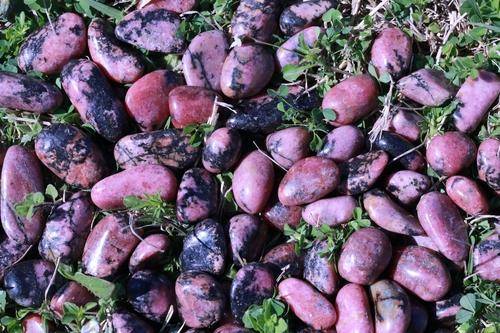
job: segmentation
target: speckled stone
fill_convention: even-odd
[[[279,25],[282,32],[287,35],[292,35],[297,33],[312,25],[313,24],[322,17],[322,15],[335,5],[336,1],[332,0],[310,0],[306,1],[299,1],[284,9],[280,16]]]
[[[270,40],[277,25],[279,5],[279,2],[274,0],[241,0],[233,16],[231,23],[231,31],[234,38],[244,39],[246,37],[251,39],[253,38],[265,42]]]
[[[465,135],[459,132],[445,132],[444,134],[434,136],[427,145],[426,158],[430,166],[440,175],[449,176],[455,175],[471,165],[476,157],[477,150],[473,141]]]
[[[371,62],[376,69],[379,75],[386,73],[390,74],[396,79],[402,76],[409,68],[413,56],[412,47],[412,42],[411,38],[398,28],[384,28],[378,35],[373,43],[371,50]]]
[[[486,214],[489,209],[488,198],[476,182],[466,177],[460,176],[452,176],[446,180],[446,191],[451,200],[459,207],[469,215],[477,215]]]
[[[406,97],[424,106],[440,106],[454,95],[455,90],[448,80],[445,77],[443,72],[438,70],[424,68],[400,79],[397,84],[399,91]]]
[[[311,138],[309,131],[304,127],[289,127],[269,134],[266,138],[266,148],[276,162],[277,162],[285,168],[290,168],[296,162],[308,156],[310,152],[309,145]]]
[[[411,318],[411,307],[409,298],[403,288],[396,283],[390,280],[381,280],[371,285],[369,290],[375,309],[375,331],[378,333],[406,333],[406,331],[409,326]]]
[[[480,179],[487,183],[493,190],[497,191],[497,194],[500,194],[500,153],[499,155],[500,147],[500,140],[494,137],[487,139],[481,143],[478,149],[477,160],[477,166],[479,179]]]
[[[237,130],[222,127],[212,132],[205,142],[202,155],[202,162],[205,169],[212,173],[220,173],[228,170],[232,168],[238,160],[242,144],[241,136]]]

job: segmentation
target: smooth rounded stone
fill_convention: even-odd
[[[276,52],[276,58],[279,66],[282,70],[286,65],[299,65],[300,61],[302,57],[298,50],[301,38],[304,42],[309,48],[315,45],[322,30],[320,27],[314,26],[305,29],[297,33],[284,42],[278,49]],[[307,3],[315,2],[314,0],[312,1],[308,1]],[[327,2],[329,1],[321,0],[323,2]]]
[[[126,15],[115,28],[115,35],[120,40],[146,50],[150,51],[166,53],[180,53],[184,48],[184,38],[178,33],[181,23],[181,19],[177,14],[166,9],[151,6],[133,11]]]
[[[274,183],[274,168],[272,162],[263,154],[256,150],[246,156],[237,167],[234,173],[232,185],[234,198],[239,207],[245,212],[251,214],[255,214],[262,211],[265,207],[272,192]]]
[[[464,176],[452,176],[446,180],[446,192],[452,201],[469,215],[479,215],[487,213],[489,209],[489,206],[487,197],[476,182]]]
[[[229,221],[229,238],[233,261],[235,263],[250,262],[259,259],[266,241],[268,228],[258,217],[247,214],[241,214],[232,217]]]
[[[412,239],[415,244],[419,246],[427,248],[436,252],[439,252],[439,250],[434,242],[430,237],[426,236],[412,236]]]
[[[409,69],[413,55],[412,48],[412,41],[409,36],[399,29],[394,27],[395,28],[384,28],[378,35],[374,41],[371,50],[371,62],[376,69],[379,75],[386,73],[390,74],[393,78],[398,79]]]
[[[238,325],[236,324],[230,323],[219,327],[213,332],[216,333],[252,333],[252,331],[244,328],[244,327]]]
[[[231,23],[231,31],[233,38],[246,39],[244,38],[256,39],[260,41],[266,42],[270,40],[277,26],[278,12],[280,6],[279,2],[272,0],[241,0],[233,16]]]
[[[500,238],[498,233],[495,233],[482,241],[475,247],[473,256],[474,264],[474,270],[482,279],[495,282],[500,283]]]
[[[81,188],[90,188],[107,174],[106,162],[101,151],[95,143],[85,134],[76,127],[66,124],[52,124],[41,131],[36,138],[35,143],[35,152],[40,161],[59,178],[69,185]]]
[[[14,265],[6,271],[4,278],[4,287],[9,297],[20,306],[27,307],[37,308],[41,306],[45,298],[46,289],[50,286],[48,293],[49,297],[51,297],[59,285],[59,279],[56,279],[52,285],[50,283],[55,268],[53,263],[43,260],[35,259],[21,262]]]
[[[217,30],[212,30],[200,33],[191,41],[182,58],[183,73],[187,85],[203,87],[215,91],[221,91],[221,76],[223,64],[229,52],[229,45],[227,40],[223,31]]]
[[[166,70],[156,70],[145,75],[135,82],[127,91],[125,98],[125,104],[127,111],[133,120],[138,124],[142,131],[148,132],[161,129],[170,115],[169,102],[169,93],[176,87],[182,84],[182,79],[176,73]]]
[[[196,222],[204,219],[216,213],[218,206],[218,201],[219,191],[217,182],[211,173],[201,168],[193,168],[186,171],[183,176],[180,183],[176,202],[177,218],[182,222]]]
[[[406,333],[425,333],[429,320],[429,316],[426,308],[424,304],[416,299],[415,297],[411,297],[410,299],[411,313],[411,317],[410,324]]]
[[[183,249],[180,255],[181,268],[182,272],[191,271],[201,271],[217,275],[224,273],[226,255],[227,251],[226,236],[222,225],[210,218],[196,224],[193,231],[184,237]]]
[[[346,194],[353,195],[360,194],[370,189],[375,183],[383,172],[389,161],[389,155],[385,152],[381,150],[375,150],[352,158],[347,161],[345,166],[342,169],[342,179],[346,179]]]
[[[433,318],[437,322],[447,326],[454,324],[456,319],[456,315],[461,308],[460,300],[463,295],[461,294],[455,294],[447,298],[436,302],[435,301],[434,308]]]
[[[95,225],[86,241],[82,258],[82,264],[84,272],[90,275],[102,278],[111,276],[115,274],[127,260],[140,240],[135,236],[130,227],[130,220],[132,217],[127,214],[116,213],[106,216]]]
[[[197,0],[139,0],[137,4],[137,8],[140,9],[146,6],[150,6],[159,8],[163,8],[173,12],[181,14],[181,13],[189,11],[193,9],[197,5]]]
[[[283,122],[283,112],[279,111],[278,106],[283,100],[279,97],[263,94],[241,102],[237,107],[237,113],[232,115],[226,122],[226,126],[232,128],[247,131],[253,133],[263,133],[267,134],[276,130]],[[284,97],[285,101],[293,107],[305,111],[310,111],[319,106],[321,101],[317,91],[305,92],[304,88],[298,85],[288,87],[288,94]]]
[[[66,201],[53,209],[47,220],[45,228],[38,246],[38,250],[42,258],[56,263],[59,259],[62,263],[70,263],[75,262],[81,258],[86,239],[90,231],[94,213],[94,208],[88,194],[84,192],[77,192]]]
[[[384,229],[395,233],[412,236],[419,235],[424,235],[425,233],[417,218],[398,205],[384,192],[378,189],[373,189],[363,195],[363,205],[371,220]]]
[[[351,196],[341,196],[337,197],[329,198],[319,200],[307,205],[302,212],[302,218],[308,223],[313,226],[318,227],[325,224],[330,226],[334,226],[348,222],[352,219],[354,210],[357,206],[356,200]]]
[[[222,92],[228,97],[234,99],[248,98],[255,95],[264,89],[271,79],[274,72],[274,59],[271,53],[263,46],[254,44],[247,44],[240,46],[234,47],[226,58],[222,68],[220,83]],[[262,1],[260,0],[245,0],[248,1]]]
[[[446,78],[444,72],[437,70],[424,68],[400,79],[397,84],[400,93],[409,99],[425,106],[432,106],[436,107],[441,105],[454,96],[455,91],[452,85]]]
[[[74,304],[78,306],[85,306],[87,303],[96,301],[96,297],[88,290],[79,284],[73,281],[67,281],[54,295],[50,301],[50,309],[60,318],[62,318],[64,313],[64,304],[69,302]]]
[[[266,148],[276,162],[285,168],[290,168],[296,162],[308,156],[310,151],[309,148],[309,143],[311,139],[311,136],[308,130],[304,127],[289,127],[270,134],[266,137]]]
[[[239,131],[225,127],[222,127],[212,132],[205,142],[202,155],[202,162],[205,169],[213,173],[220,173],[228,170],[232,168],[238,160],[242,144],[242,140]]]
[[[390,275],[392,279],[416,295],[421,299],[428,302],[440,300],[447,294],[451,287],[451,277],[447,268],[436,253],[426,248],[418,246],[407,246],[396,253]]]
[[[222,319],[226,298],[220,285],[213,277],[208,274],[200,272],[186,272],[180,274],[176,281],[175,288],[178,310],[181,317],[185,322],[188,327],[195,328],[206,328],[213,325]]]
[[[252,305],[261,305],[264,300],[273,296],[275,280],[272,273],[265,264],[253,263],[244,266],[237,272],[231,284],[230,299],[231,311],[236,319],[241,320],[247,309]]]
[[[126,290],[128,301],[134,310],[148,319],[160,323],[164,321],[171,307],[175,308],[174,286],[165,276],[148,270],[135,272],[128,281]]]
[[[413,142],[417,141],[420,137],[421,133],[421,125],[423,122],[423,117],[417,113],[412,111],[400,109],[394,115],[390,121],[389,130],[400,135],[401,136],[410,141]]]
[[[370,286],[370,295],[375,308],[375,331],[378,333],[406,333],[406,331],[409,326],[411,318],[411,307],[409,298],[405,291],[395,282],[388,280],[380,280]]]
[[[322,17],[322,15],[335,5],[335,0],[309,0],[307,1],[300,1],[284,9],[279,20],[279,25],[282,32],[287,35],[292,35],[304,30],[313,24]]]
[[[4,274],[10,267],[20,261],[27,253],[31,249],[31,245],[27,244],[19,243],[9,238],[5,238],[0,243],[0,281],[3,281]]]
[[[459,132],[445,132],[444,134],[434,136],[427,145],[426,158],[430,166],[439,174],[445,176],[450,176],[455,175],[471,165],[476,156],[476,147],[473,141],[465,135]]]
[[[279,230],[283,231],[285,224],[292,228],[296,228],[299,224],[301,219],[302,213],[302,207],[298,206],[284,206],[281,202],[277,201],[270,205],[264,210],[263,215],[264,219],[274,227]]]
[[[88,123],[102,136],[106,139],[113,142],[116,141],[123,136],[127,129],[127,117],[125,109],[121,101],[117,97],[114,90],[96,64],[89,60],[85,59],[71,60],[63,69],[61,73],[61,79],[62,85],[71,102],[75,107],[79,114],[83,122]]]
[[[332,329],[316,330],[310,327],[308,327],[300,329],[297,333],[336,333],[336,331],[333,327]]]
[[[185,169],[194,164],[198,157],[199,152],[199,148],[189,144],[189,137],[180,131],[173,129],[166,130],[134,134],[124,137],[117,142],[114,149],[114,157],[119,167],[123,169],[127,169],[142,165],[157,164],[167,166],[176,169]]]
[[[54,86],[43,81],[26,75],[6,72],[0,72],[0,107],[11,109],[15,109],[37,113],[46,113],[55,109],[62,104],[63,97],[60,91]]]
[[[112,318],[113,333],[154,333],[155,331],[147,322],[143,320],[138,316],[128,311],[121,310],[113,313]]]
[[[278,287],[280,297],[287,303],[294,314],[302,321],[313,328],[318,330],[323,329],[327,329],[333,327],[337,318],[335,307],[322,295],[306,282],[300,280],[295,278],[287,278],[280,283]]]
[[[93,186],[91,192],[91,197],[93,202],[97,207],[107,210],[111,209],[124,208],[124,199],[128,196],[135,196],[143,198],[147,195],[154,195],[159,194],[162,199],[166,201],[170,201],[175,199],[177,192],[177,180],[172,172],[166,167],[159,165],[143,165],[125,170],[105,178]]]
[[[170,248],[170,241],[167,235],[161,234],[153,234],[144,238],[138,245],[135,249],[131,256],[129,260],[129,271],[133,273],[146,268],[154,268],[160,265],[162,260],[165,256],[166,251]]]
[[[400,170],[389,176],[385,189],[389,193],[400,202],[405,205],[411,205],[418,201],[422,195],[426,193],[430,188],[432,184],[430,178],[427,176],[414,171],[406,170]]]
[[[115,37],[113,27],[103,19],[97,18],[92,21],[88,28],[88,42],[89,52],[92,59],[111,80],[120,83],[131,83],[139,79],[143,74],[145,70],[145,65],[139,53],[121,42]]]
[[[278,196],[281,203],[290,206],[294,206],[313,202],[323,197],[334,190],[339,183],[339,169],[335,163],[329,159],[321,157],[307,157],[297,162],[291,167],[283,178],[278,189]]]
[[[23,333],[48,333],[53,332],[53,327],[52,323],[43,318],[42,316],[37,313],[31,313],[27,315],[22,319],[22,327]]]
[[[436,192],[430,192],[422,196],[417,206],[417,212],[420,223],[426,233],[434,242],[442,254],[449,259],[456,262],[460,262],[466,258],[469,250],[467,226],[460,214],[459,210],[447,195]]]
[[[500,194],[500,157],[498,152],[500,151],[500,139],[492,137],[483,141],[478,148],[477,161],[478,177],[489,185],[493,190],[497,191],[497,194]]]
[[[303,266],[303,257],[298,255],[295,249],[295,243],[284,243],[274,247],[270,251],[266,253],[263,259],[263,263],[269,264],[272,269],[273,269],[273,273],[277,276],[281,274],[293,276],[298,277],[302,276]]]
[[[362,132],[358,127],[350,125],[341,126],[334,129],[328,133],[325,139],[323,148],[318,152],[318,156],[329,158],[338,163],[346,161],[360,153],[364,146],[364,136]]]
[[[19,243],[28,244],[35,244],[42,232],[45,219],[43,209],[35,209],[31,218],[17,216],[15,209],[16,204],[22,202],[28,194],[35,192],[44,192],[43,178],[40,163],[33,152],[19,145],[15,145],[9,147],[5,155],[1,173],[0,218],[4,231],[8,238]]]
[[[64,13],[27,37],[19,51],[18,60],[18,66],[23,72],[34,71],[49,75],[57,73],[72,59],[77,58],[85,52],[86,48],[86,28],[83,19],[78,15],[74,13]]]
[[[462,132],[469,133],[474,132],[486,115],[491,107],[497,100],[500,93],[500,77],[494,73],[481,70],[477,78],[468,77],[457,93],[455,98],[459,102],[453,114],[453,119],[455,127]]]
[[[374,326],[368,296],[363,286],[351,283],[342,287],[337,294],[335,302],[338,318],[335,328],[337,333],[374,333]]]
[[[331,125],[338,126],[347,125],[355,123],[370,113],[378,105],[378,88],[376,83],[369,74],[365,74],[352,76],[337,84],[327,91],[323,99],[322,106],[323,109],[332,109],[336,116],[335,121],[330,121]]]
[[[352,234],[344,244],[338,262],[338,272],[343,278],[350,282],[364,285],[368,285],[373,283],[385,269],[388,265],[392,256],[392,247],[389,238],[381,231],[372,227],[360,229]]]
[[[304,265],[303,278],[313,285],[317,289],[322,293],[329,296],[333,295],[337,290],[337,286],[340,280],[337,274],[334,262],[328,259],[328,244],[326,240],[322,240],[315,243],[307,252],[304,258]]]
[[[170,91],[168,99],[171,120],[174,127],[179,128],[183,128],[189,125],[195,124],[206,123],[209,119],[213,112],[214,105],[217,95],[214,91],[201,87],[189,86],[179,86]]]
[[[404,154],[405,155],[397,159],[397,162],[402,165],[406,169],[416,171],[423,169],[426,164],[425,159],[418,150],[414,150],[415,146],[401,136],[397,134],[385,131],[383,131],[379,137],[373,142],[373,146],[377,149],[386,151],[392,158],[396,158]],[[413,150],[412,152],[406,153],[411,150]]]

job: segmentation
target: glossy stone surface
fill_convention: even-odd
[[[168,53],[180,53],[184,47],[184,40],[182,36],[176,32],[179,30],[181,20],[177,14],[165,9],[152,6],[133,11],[126,15],[115,28],[115,33],[118,39],[149,51]]]
[[[405,205],[409,205],[418,201],[422,195],[426,193],[431,186],[431,181],[429,177],[414,171],[406,170],[400,170],[389,176],[385,190],[400,202]]]
[[[396,133],[410,141],[413,142],[417,141],[420,137],[421,133],[421,126],[423,123],[423,117],[417,113],[412,111],[406,110],[401,109],[396,112],[392,118],[390,122],[389,127],[390,131]]]
[[[374,333],[374,325],[371,312],[370,305],[366,291],[362,286],[352,283],[350,283],[342,287],[337,294],[335,301],[336,308],[338,315],[338,319],[335,327],[337,333]]]
[[[150,6],[159,8],[163,8],[176,13],[181,13],[192,10],[196,5],[198,1],[196,0],[139,0],[137,4],[137,8],[142,8],[146,6]]]
[[[253,304],[258,305],[262,304],[263,300],[273,296],[275,280],[273,275],[269,269],[263,264],[257,263],[253,263],[243,266],[236,274],[231,284],[230,299],[230,304],[232,313],[236,319],[241,320],[247,309]]]
[[[122,137],[127,129],[127,118],[125,109],[122,103],[117,97],[115,92],[103,74],[95,64],[89,60],[85,59],[71,60],[63,69],[61,73],[61,80],[64,90],[80,115],[83,122],[88,123],[102,136],[106,139],[113,142]]]
[[[473,141],[465,135],[459,132],[445,132],[444,134],[434,136],[427,145],[426,158],[429,164],[439,175],[450,176],[458,174],[464,169],[470,166],[475,159],[477,150]]]
[[[474,79],[471,77],[467,78],[457,93],[456,98],[459,102],[453,116],[454,125],[460,132],[470,133],[474,131],[485,117],[491,107],[498,98],[500,91],[500,77],[495,73],[484,71],[479,71],[478,77]]]
[[[52,323],[46,320],[40,315],[36,313],[31,313],[25,316],[22,320],[22,326],[23,332],[28,333],[48,333],[52,332],[53,328]]]
[[[335,226],[350,221],[352,218],[354,210],[357,206],[356,200],[351,196],[340,196],[331,198],[321,199],[307,205],[302,213],[302,218],[308,223],[314,226],[318,227],[324,224],[331,226]]]
[[[159,266],[163,258],[166,257],[166,253],[170,245],[170,241],[167,235],[161,234],[153,234],[144,238],[138,245],[135,249],[131,256],[129,260],[129,271],[132,273],[147,268],[153,268]]]
[[[397,134],[385,131],[383,131],[380,136],[373,142],[373,146],[377,149],[386,151],[393,159],[398,158],[397,162],[402,165],[406,169],[416,171],[423,169],[426,163],[424,158],[418,150],[414,150],[415,146],[401,136]],[[400,157],[402,154],[406,154],[404,156]],[[408,153],[411,149],[413,152]]]
[[[285,205],[292,206],[304,204],[313,202],[323,197],[335,189],[339,182],[339,170],[335,162],[326,158],[318,157],[308,157],[297,162],[291,167],[283,178],[278,189],[278,195],[280,202]]]
[[[113,313],[112,318],[112,322],[114,333],[151,333],[156,332],[147,322],[143,320],[138,316],[128,311],[120,310]]]
[[[168,201],[175,199],[177,191],[177,181],[174,174],[166,167],[159,165],[143,165],[125,170],[105,178],[92,187],[91,194],[92,200],[95,205],[102,209],[108,209],[125,208],[123,200],[128,196],[135,196],[143,198],[147,195],[154,195],[159,194],[163,200]]]
[[[302,214],[302,207],[298,206],[284,206],[281,202],[277,201],[270,205],[264,210],[263,215],[264,219],[277,229],[282,231],[287,223],[290,227],[295,228],[299,224]]]
[[[500,237],[497,231],[482,241],[475,247],[473,256],[474,264],[474,272],[478,274],[482,279],[490,281],[494,281],[500,284]]]
[[[214,104],[217,94],[210,90],[202,87],[186,86],[179,86],[170,91],[168,100],[171,119],[173,126],[177,128],[183,128],[189,125],[196,124],[206,123],[209,119],[213,112]]]
[[[63,98],[61,93],[56,87],[52,85],[26,75],[4,72],[0,72],[0,107],[4,108],[15,109],[37,113],[46,113],[55,109],[62,103]]]
[[[241,0],[233,16],[231,23],[231,31],[234,38],[244,39],[246,36],[250,39],[254,38],[265,42],[270,40],[277,25],[277,18],[279,7],[279,3],[273,0]]]
[[[311,138],[310,134],[305,127],[289,127],[269,134],[266,138],[266,148],[276,162],[277,162],[285,168],[289,168],[296,162],[306,157],[309,153],[309,145]]]
[[[307,252],[304,258],[304,268],[303,277],[317,289],[322,293],[329,296],[333,295],[337,291],[337,287],[340,281],[334,264],[328,257],[322,254],[328,251],[328,242],[324,240],[315,243]]]
[[[242,262],[251,262],[259,259],[266,241],[268,228],[258,217],[247,214],[240,214],[232,217],[229,221],[229,239],[233,262],[241,265]]]
[[[305,29],[297,33],[284,42],[276,52],[276,56],[278,64],[281,69],[288,65],[299,65],[300,61],[302,57],[298,51],[300,41],[302,38],[304,42],[308,47],[312,47],[317,41],[322,28],[315,26]],[[315,1],[307,1],[310,3]]]
[[[402,78],[398,81],[397,86],[402,95],[424,106],[440,106],[454,95],[454,89],[450,82],[445,78],[444,73],[438,70],[424,68]]]
[[[186,171],[183,176],[180,183],[176,201],[177,217],[181,222],[190,222],[192,223],[206,218],[216,213],[218,205],[218,200],[219,192],[218,185],[214,177],[207,171],[201,168],[194,168]]]
[[[279,25],[282,32],[287,35],[295,34],[314,23],[322,17],[322,15],[335,5],[335,1],[331,0],[312,0],[308,1],[299,1],[284,9],[280,16]]]
[[[378,74],[388,73],[396,79],[402,76],[409,68],[413,56],[412,47],[412,42],[411,38],[398,28],[392,28],[384,28],[378,35],[373,43],[371,50],[371,62],[377,70]]]
[[[263,262],[270,265],[273,270],[273,273],[277,276],[283,273],[283,274],[298,277],[302,275],[303,265],[303,258],[298,255],[295,250],[295,243],[284,243],[274,247],[268,252],[267,252],[262,261]]]
[[[55,207],[47,219],[46,225],[40,241],[38,245],[38,250],[42,258],[56,263],[59,259],[62,263],[72,263],[80,259],[82,254],[86,239],[90,231],[90,227],[93,219],[94,207],[88,195],[84,192],[77,192],[63,203]]]
[[[108,215],[101,220],[95,225],[87,239],[84,249],[82,260],[83,271],[87,274],[102,278],[114,275],[127,260],[140,240],[133,234],[129,226],[129,215],[116,213]]]
[[[268,84],[274,72],[274,60],[272,54],[264,47],[260,45],[246,44],[245,45],[234,47],[226,58],[222,67],[221,80],[221,90],[227,97],[235,99],[246,98],[256,95]],[[253,2],[258,0],[249,0]]]
[[[349,159],[342,169],[342,179],[346,179],[346,193],[352,195],[360,194],[366,191],[372,187],[383,172],[389,161],[389,157],[387,153],[381,150],[375,150]]]
[[[9,147],[6,153],[2,168],[1,177],[1,192],[0,198],[2,227],[7,237],[19,243],[28,244],[35,244],[42,232],[45,219],[43,210],[39,209],[35,210],[31,218],[17,216],[14,208],[16,204],[22,202],[28,194],[35,192],[44,192],[43,178],[40,163],[33,152],[21,146],[15,145]]]
[[[420,235],[424,235],[425,233],[418,220],[418,219],[393,201],[386,193],[378,189],[373,189],[363,195],[363,205],[371,220],[384,229],[392,232],[411,236]]]
[[[329,132],[325,138],[324,145],[317,155],[323,157],[329,158],[337,162],[344,162],[360,153],[364,145],[364,136],[361,130],[357,127],[350,125],[338,127]]]
[[[180,131],[171,129],[160,131],[156,131],[148,133],[142,133],[126,136],[117,142],[114,149],[114,157],[119,167],[123,169],[128,169],[140,165],[157,164],[179,169],[184,169],[194,164],[198,156],[199,148],[193,146],[189,144],[189,137],[184,134]]]
[[[227,249],[226,238],[222,225],[210,218],[196,224],[193,231],[184,237],[183,249],[180,255],[181,269],[183,272],[190,271],[201,271],[217,275],[224,272]]]
[[[451,288],[451,277],[448,270],[437,254],[427,248],[418,246],[409,246],[396,252],[390,275],[392,279],[422,299],[427,302],[441,300]]]
[[[370,75],[366,74],[352,76],[337,84],[327,91],[323,99],[322,106],[323,109],[332,109],[336,116],[335,120],[331,123],[335,126],[347,125],[355,123],[362,118],[370,113],[378,105],[378,90],[377,85]]]
[[[183,73],[187,85],[203,87],[215,91],[221,91],[221,87],[220,83],[222,70],[222,66],[229,52],[229,45],[223,31],[215,30],[202,32],[195,37],[190,43],[182,58]]]
[[[85,52],[86,48],[86,30],[84,21],[80,16],[74,13],[64,13],[51,21],[27,37],[19,51],[18,62],[19,68],[23,71],[37,71],[48,75],[60,72],[64,65],[72,59],[77,58]]]
[[[289,305],[292,312],[302,321],[315,329],[325,329],[333,327],[337,318],[336,310],[332,304],[323,296],[306,282],[300,280],[295,278],[289,278],[282,281],[278,287],[280,297]],[[303,301],[307,299],[307,303]]]
[[[67,184],[81,188],[90,188],[107,174],[107,170],[103,154],[94,142],[85,134],[77,128],[73,126],[65,124],[52,124],[41,131],[36,138],[35,143],[35,151],[37,156],[42,163]]]
[[[410,324],[411,316],[411,307],[409,298],[405,291],[395,282],[388,280],[381,280],[371,285],[369,290],[375,309],[375,331],[378,333],[405,333]]]
[[[274,181],[274,168],[272,162],[263,154],[256,150],[246,156],[239,164],[234,172],[233,181],[233,194],[236,202],[243,211],[250,214],[254,214],[262,211],[265,207],[273,189]]]
[[[226,171],[232,168],[238,160],[242,144],[242,140],[240,135],[237,130],[222,127],[214,131],[207,139],[204,146],[202,156],[202,162],[205,169],[213,173],[218,173]]]
[[[85,288],[79,284],[73,281],[69,281],[60,288],[53,296],[50,301],[50,309],[60,318],[62,318],[64,311],[64,304],[69,302],[74,304],[78,306],[83,306],[90,302],[96,302],[96,297],[92,293]]]
[[[0,244],[0,280],[3,280],[4,275],[7,270],[13,265],[22,259],[27,253],[31,248],[31,244],[22,244],[8,238],[5,238]]]
[[[388,265],[391,259],[392,253],[392,247],[389,238],[381,231],[372,227],[360,229],[352,234],[344,244],[338,262],[338,270],[340,275],[349,282],[365,285],[372,284],[385,269]]]
[[[169,103],[169,94],[172,89],[182,84],[181,78],[176,73],[166,70],[156,70],[145,75],[135,82],[127,91],[125,98],[125,105],[128,112],[132,119],[138,124],[142,131],[148,132],[161,129],[170,114]]]
[[[139,79],[143,74],[145,70],[145,64],[139,53],[115,38],[113,27],[103,19],[97,18],[92,21],[88,28],[88,42],[89,52],[92,59],[101,69],[107,77],[116,82],[121,83],[131,83]]]
[[[452,201],[447,195],[436,192],[430,192],[422,196],[417,206],[417,213],[421,225],[427,234],[434,242],[442,254],[449,259],[453,261],[460,262],[466,258],[469,250],[467,227],[458,209]]]
[[[414,297],[410,297],[411,311],[411,318],[409,327],[406,333],[424,333],[428,325],[429,321],[429,315],[425,305],[423,302],[419,301]]]
[[[181,317],[185,322],[188,327],[197,328],[206,328],[211,326],[220,320],[223,314],[225,301],[225,296],[220,285],[213,277],[208,274],[199,272],[186,272],[180,274],[176,281],[175,288],[179,313]]]
[[[478,149],[477,160],[477,166],[479,179],[483,180],[494,190],[500,193],[500,156],[498,152],[500,151],[500,140],[492,137],[483,141],[480,145]]]
[[[486,214],[489,209],[488,198],[476,182],[466,177],[460,176],[452,176],[446,180],[446,192],[452,201],[469,215],[477,215]]]

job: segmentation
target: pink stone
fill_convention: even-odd
[[[287,65],[298,65],[302,57],[298,50],[300,40],[302,37],[304,42],[308,47],[312,47],[317,41],[322,28],[315,26],[304,29],[301,31],[294,35],[284,42],[276,52],[276,56],[278,63],[281,68],[285,67]]]
[[[402,76],[409,68],[413,54],[412,49],[412,42],[411,38],[398,28],[385,28],[379,33],[374,42],[371,49],[371,62],[377,70],[378,74],[388,73],[396,79]]]
[[[361,151],[364,146],[364,136],[361,130],[357,127],[350,125],[337,127],[327,134],[323,148],[318,152],[318,156],[330,158],[336,162],[344,162],[357,155]]]
[[[356,200],[351,196],[341,196],[325,199],[321,199],[307,205],[303,211],[302,214],[303,219],[308,223],[316,227],[319,227],[324,224],[331,226],[334,226],[348,222],[352,219],[354,210],[357,206]]]
[[[341,288],[338,293],[335,300],[336,309],[338,314],[338,319],[335,326],[337,333],[374,333],[374,326],[369,301],[366,292],[362,286],[356,284],[350,283]]]
[[[150,268],[158,266],[160,263],[162,258],[166,257],[166,252],[170,245],[170,241],[167,235],[161,234],[152,234],[142,240],[136,248],[132,254],[129,261],[129,271],[132,273],[145,268]]]
[[[308,156],[310,151],[309,146],[311,136],[308,130],[304,127],[289,127],[270,134],[266,138],[266,148],[274,159],[277,162],[285,168],[290,168],[296,162]]]
[[[439,106],[451,98],[455,92],[453,87],[445,77],[442,71],[424,68],[400,79],[397,84],[399,91],[406,97],[420,104],[427,106]]]
[[[459,132],[445,132],[444,134],[434,136],[427,145],[426,158],[429,164],[438,174],[448,176],[455,175],[471,165],[476,157],[476,147],[473,141],[467,136]]]
[[[486,214],[489,209],[488,198],[476,182],[468,178],[461,176],[452,176],[446,180],[446,192],[452,201],[469,215],[477,215]]]
[[[168,100],[172,124],[177,128],[183,128],[189,125],[205,123],[208,121],[213,112],[214,104],[217,94],[210,90],[202,87],[186,86],[179,86],[170,91]]]

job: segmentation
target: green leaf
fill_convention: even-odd
[[[78,0],[79,4],[82,8],[87,9],[86,12],[88,12],[88,9],[91,7],[102,14],[109,17],[114,19],[117,22],[123,19],[123,13],[119,10],[117,9],[97,1],[91,0]]]
[[[39,192],[33,192],[35,193],[30,193],[26,196],[24,200],[16,204],[15,207],[16,214],[21,217],[24,217],[30,219],[33,217],[34,211],[36,207],[44,203],[44,197],[43,193]]]
[[[7,304],[6,295],[6,291],[2,290],[0,290],[0,314],[4,314],[5,313],[5,309]]]
[[[60,263],[58,271],[64,277],[68,279],[76,282],[80,284],[87,289],[97,297],[104,300],[111,299],[113,295],[116,290],[116,286],[114,283],[95,277],[86,275],[80,272],[73,273],[71,266]]]
[[[461,297],[460,302],[460,304],[462,308],[472,312],[474,313],[476,309],[476,295],[472,293],[470,293]]]
[[[334,109],[330,109],[326,108],[328,109],[323,109],[322,112],[326,120],[330,122],[335,121],[337,117],[336,113],[332,110]]]
[[[59,195],[57,190],[54,185],[50,184],[46,186],[45,194],[51,197],[53,202],[54,201],[55,201]]]
[[[304,74],[306,67],[296,65],[292,64],[288,64],[284,66],[282,70],[283,74],[283,78],[287,81],[292,82],[296,81],[300,76]]]
[[[330,9],[325,13],[323,14],[322,19],[323,21],[328,23],[337,22],[341,22],[342,18],[342,13],[336,9]]]

